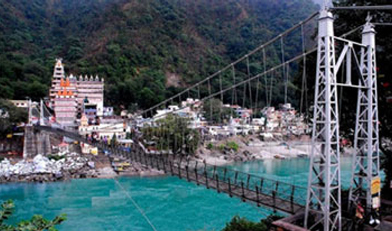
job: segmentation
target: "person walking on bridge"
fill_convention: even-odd
[[[363,230],[364,218],[364,209],[360,201],[357,205],[356,209],[355,218],[355,229],[353,230]]]

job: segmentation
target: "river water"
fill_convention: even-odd
[[[208,230],[220,230],[236,215],[257,221],[271,214],[271,210],[242,202],[238,199],[232,198],[225,194],[219,194],[215,191],[169,176],[161,177],[135,177],[129,178],[125,177],[117,178],[117,182],[112,179],[77,179],[67,182],[43,183],[13,183],[0,185],[0,201],[10,199],[14,200],[16,207],[14,216],[17,220],[30,218],[34,214],[41,214],[47,218],[52,218],[56,215],[63,213],[67,214],[67,220],[57,228],[61,230],[81,230],[85,231],[116,230],[153,230],[152,225],[159,231]],[[268,160],[233,164],[230,168],[263,176],[268,178],[291,183],[301,186],[306,186],[309,164],[309,159],[298,159],[274,160]],[[350,158],[342,158],[342,184],[346,189],[349,185],[351,162]]]

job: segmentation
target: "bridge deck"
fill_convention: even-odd
[[[278,184],[274,183],[272,187],[278,187],[276,191],[268,187],[268,188],[261,186],[263,180],[261,177],[258,185],[255,185],[251,175],[247,175],[246,180],[242,177],[240,180],[238,174],[229,174],[229,172],[226,168],[202,164],[202,166],[198,168],[195,162],[176,161],[167,155],[142,155],[139,148],[137,155],[141,157],[139,160],[140,162],[157,169],[162,170],[172,175],[200,185],[204,185],[205,187],[217,190],[218,193],[222,192],[227,194],[232,197],[234,196],[240,198],[241,200],[255,203],[259,206],[261,205],[280,211],[291,214],[294,214],[304,208],[304,206],[297,203],[295,195],[295,187],[290,187],[289,192],[279,191],[279,183],[281,186],[285,183],[277,182]],[[282,199],[283,195],[281,194],[286,194],[287,199]]]
[[[232,170],[226,168],[207,164],[195,161],[183,160],[185,158],[179,158],[166,154],[151,154],[147,153],[140,143],[135,143],[131,152],[127,152],[118,147],[110,146],[102,142],[91,143],[81,136],[73,132],[67,131],[61,129],[43,126],[35,126],[36,129],[50,132],[65,136],[78,141],[90,144],[99,148],[109,150],[113,153],[128,158],[132,161],[161,170],[172,175],[200,185],[225,193],[232,197],[237,197],[244,201],[255,203],[259,206],[261,205],[290,214],[294,214],[304,209],[305,201],[304,194],[307,189],[286,183]]]

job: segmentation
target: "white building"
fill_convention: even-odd
[[[91,135],[95,138],[101,140],[106,140],[110,141],[114,135],[115,135],[118,140],[127,138],[126,137],[126,133],[131,131],[129,127],[128,127],[123,123],[118,123],[114,124],[103,124],[97,125],[83,126],[79,126],[79,134],[84,135]]]

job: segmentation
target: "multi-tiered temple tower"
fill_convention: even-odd
[[[93,76],[80,76],[78,80],[74,75],[65,76],[64,66],[61,59],[56,59],[56,63],[54,68],[54,72],[50,92],[50,100],[51,106],[54,110],[57,122],[65,127],[74,129],[78,126],[77,122],[77,118],[84,114],[89,118],[93,119],[102,116],[104,111],[103,107],[104,79],[99,79],[98,75],[94,78]]]

